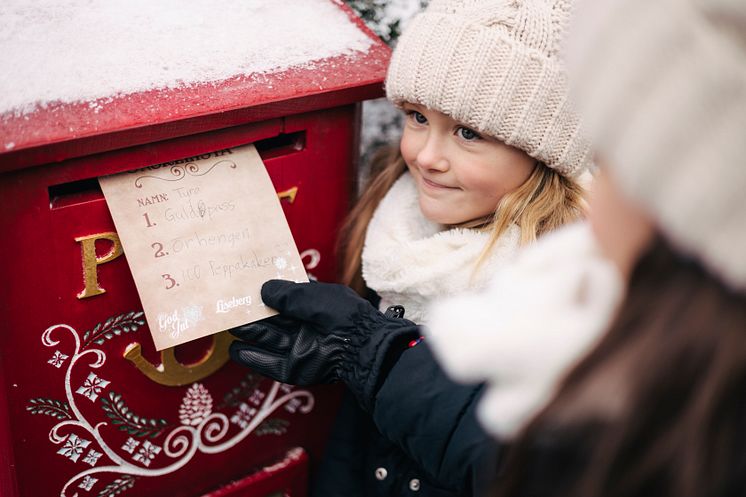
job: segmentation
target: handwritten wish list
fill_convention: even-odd
[[[265,168],[253,144],[202,155],[198,157],[156,165],[99,179],[127,258],[157,351],[273,315],[274,311],[263,304],[260,294],[261,283],[274,278],[307,282],[305,271],[276,194]]]

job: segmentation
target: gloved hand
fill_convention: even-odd
[[[230,353],[232,359],[278,381],[299,385],[309,385],[343,380],[363,406],[372,402],[380,379],[384,378],[388,368],[410,340],[420,335],[416,324],[404,319],[386,316],[346,286],[326,283],[297,283],[281,280],[270,280],[262,286],[261,295],[265,304],[277,310],[280,315],[232,329],[231,333],[241,340],[232,342]]]

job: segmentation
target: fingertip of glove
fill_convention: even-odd
[[[228,330],[230,334],[237,338],[241,339],[245,339],[250,336],[253,330],[253,324],[247,324],[249,325],[244,325],[233,328]]]
[[[274,295],[283,290],[289,285],[295,283],[290,281],[278,279],[272,279],[267,281],[262,285],[261,290],[261,296],[264,302],[268,303],[267,299],[271,299]]]
[[[239,341],[235,341],[230,344],[229,349],[229,355],[232,361],[240,363],[242,362],[240,357],[241,351],[245,350],[246,346],[245,344]]]
[[[277,310],[281,310],[282,300],[290,291],[297,287],[308,283],[297,283],[293,281],[278,279],[273,279],[263,283],[261,290],[261,296],[264,303]]]

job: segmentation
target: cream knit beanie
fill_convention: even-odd
[[[596,148],[608,164],[614,177],[628,195],[642,204],[655,218],[661,231],[683,252],[696,257],[730,286],[746,291],[746,0],[587,0],[579,7],[577,21],[571,26],[568,54],[573,89]]]
[[[568,0],[432,0],[427,9],[415,17],[400,38],[391,60],[386,81],[387,97],[397,104],[407,102],[416,103],[447,114],[456,120],[518,148],[567,176],[575,176],[587,168],[591,160],[588,142],[584,139],[579,121],[568,100],[564,64],[560,57],[560,47],[569,19],[572,2]]]

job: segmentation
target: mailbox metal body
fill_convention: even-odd
[[[380,97],[389,50],[348,11],[351,20],[374,40],[367,53],[339,57],[269,75],[237,77],[220,83],[118,97],[98,109],[86,102],[51,106],[23,116],[0,116],[0,134],[15,147],[0,152],[2,294],[0,336],[0,490],[2,497],[90,496],[236,496],[305,495],[309,472],[324,446],[339,399],[338,387],[301,388],[278,384],[227,361],[227,339],[208,337],[160,354],[154,350],[124,253],[118,256],[116,230],[95,178],[255,142],[281,200],[288,222],[309,273],[321,280],[335,280],[334,240],[354,190],[361,100]],[[80,298],[92,273],[103,293]]]

